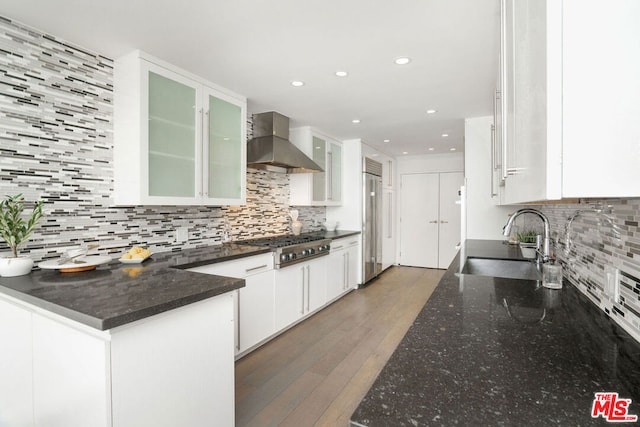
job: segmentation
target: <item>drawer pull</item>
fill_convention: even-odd
[[[269,266],[266,264],[250,268],[245,270],[247,273],[252,271],[264,268]]]
[[[335,246],[331,248],[335,250],[341,249],[343,248],[342,244],[341,246]]]

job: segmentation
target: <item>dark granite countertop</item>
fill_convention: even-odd
[[[122,264],[116,259],[105,265],[98,266],[96,270],[77,273],[62,273],[50,270],[35,271],[28,275],[11,278],[0,278],[0,292],[25,302],[100,330],[106,330],[243,287],[245,280],[185,271],[186,269],[270,252],[270,248],[242,245],[231,243],[178,251],[157,253],[141,264]],[[310,233],[333,239],[359,234],[359,231],[338,230],[334,232],[320,232]]]
[[[521,258],[518,248],[495,241],[474,241],[466,241],[463,249],[454,260],[394,353],[351,418],[351,426],[497,425],[501,426],[592,425],[609,424],[602,418],[592,419],[591,411],[595,392],[618,392],[621,398],[633,399],[628,413],[640,416],[640,345],[566,280],[563,289],[558,291],[539,287],[539,282],[459,274],[466,257],[509,259]],[[502,304],[506,299],[509,310]]]
[[[362,232],[358,231],[341,230],[337,230],[335,231],[324,231],[323,234],[325,238],[336,239],[338,239],[347,237],[360,234]]]
[[[185,269],[270,252],[269,248],[261,248],[227,243],[221,245],[171,252],[157,253],[141,264],[122,264],[117,259],[92,271],[73,273],[62,273],[50,270],[35,271],[28,275],[10,278],[0,278],[0,292],[43,309],[79,322],[100,330],[106,330],[237,289],[244,286],[244,280],[186,271]]]

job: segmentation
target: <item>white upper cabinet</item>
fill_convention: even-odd
[[[382,184],[384,189],[389,190],[394,190],[395,181],[395,163],[393,159],[388,156],[383,155],[376,160],[382,163],[383,166],[382,171],[382,176],[383,180]]]
[[[580,1],[502,0],[501,120],[498,139],[501,143],[500,164],[505,181],[504,203],[515,203],[581,197],[640,197],[640,141],[640,101],[640,59],[640,3],[634,0],[607,1],[601,0]]]
[[[322,168],[324,172],[290,174],[290,204],[296,206],[339,206],[342,202],[342,181],[343,159],[341,142],[331,138],[309,127],[290,129],[290,141]]]
[[[216,86],[186,72],[143,53],[137,51],[115,61],[114,132],[114,200],[116,205],[218,205],[241,204],[245,203],[246,143],[246,99]]]

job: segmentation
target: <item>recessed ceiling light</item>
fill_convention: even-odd
[[[372,157],[376,157],[379,155],[376,153],[371,154]]]
[[[304,86],[305,83],[302,81],[291,81],[291,85],[295,87],[299,87]]]
[[[435,148],[432,147],[428,148],[428,151],[434,151],[434,149]]]
[[[336,70],[335,75],[339,77],[344,77],[348,76],[348,73],[345,71],[337,71]]]
[[[399,57],[394,60],[395,64],[400,65],[405,65],[411,62],[411,59],[407,57]]]
[[[352,123],[357,124],[361,123],[360,122],[360,120],[358,119],[354,119],[353,118]]]
[[[434,109],[429,109],[428,111],[427,109],[427,114],[434,114],[438,111]]]
[[[450,151],[456,151],[456,148],[450,148]]]
[[[391,141],[388,139],[384,139],[383,141],[384,143],[388,143]]]
[[[405,151],[401,153],[405,155],[409,153]]]
[[[441,136],[444,138],[448,137],[450,135],[446,133],[443,133]]]

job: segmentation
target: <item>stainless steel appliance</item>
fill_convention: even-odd
[[[239,241],[236,243],[247,245],[269,247],[274,253],[275,268],[282,268],[311,259],[329,254],[330,250],[331,239],[325,239],[323,236],[315,234],[303,234],[298,236],[288,235],[282,235]]]
[[[381,271],[382,247],[382,164],[364,156],[363,161],[363,225],[362,229],[363,247],[363,284],[365,284],[379,275]]]
[[[247,166],[252,168],[268,170],[276,172],[297,173],[322,172],[324,170],[308,157],[304,153],[288,140],[289,136],[289,118],[276,112],[253,114],[253,138],[247,143]]]

